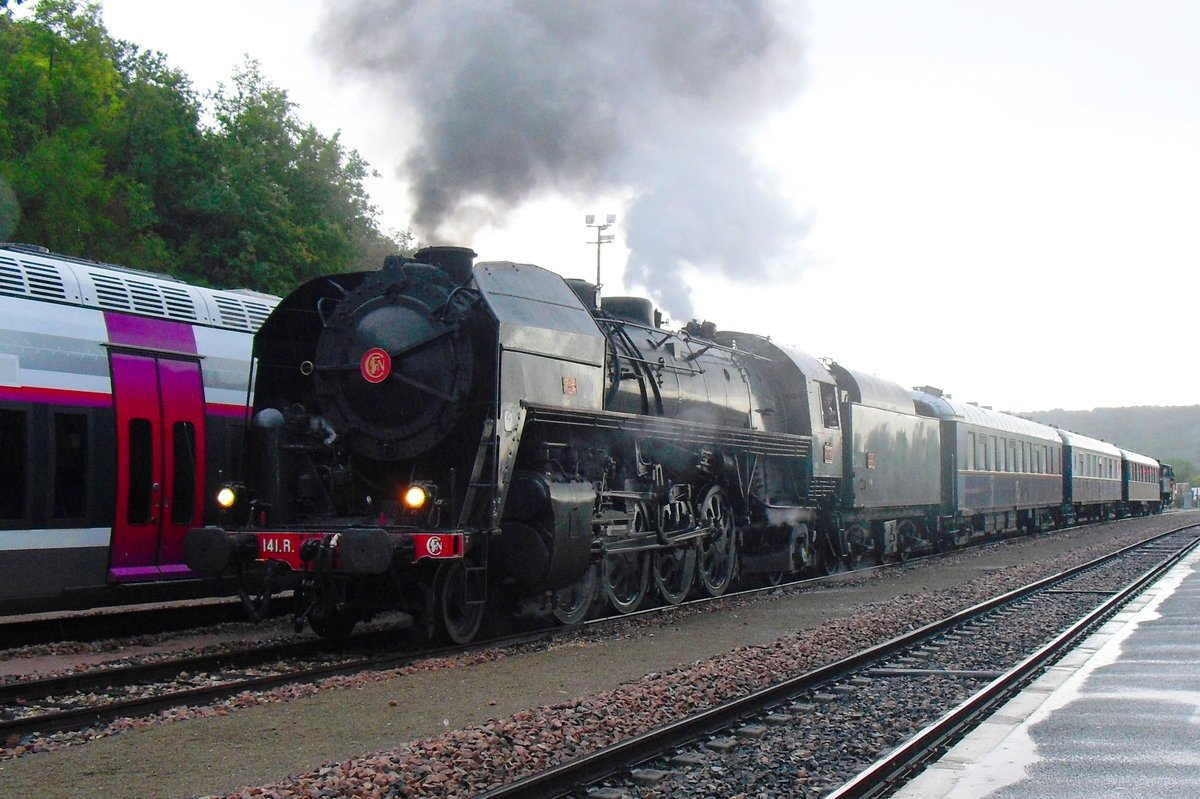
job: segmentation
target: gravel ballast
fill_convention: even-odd
[[[287,691],[287,701],[232,700],[219,707],[192,712],[186,722],[130,721],[125,732],[18,758],[0,759],[0,783],[5,797],[376,796],[465,795],[673,718],[827,661],[977,601],[985,594],[1020,584],[1085,557],[1062,554],[1093,544],[1104,551],[1188,520],[1180,513],[1016,540],[875,577],[851,576],[836,586],[805,593],[784,592],[748,602],[734,601],[720,613],[679,612],[653,623],[630,623],[615,635],[568,638],[540,651],[480,653],[388,673],[338,679],[318,689]]]

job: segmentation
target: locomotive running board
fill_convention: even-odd
[[[807,458],[811,455],[812,437],[792,434],[764,432],[661,417],[645,416],[615,412],[568,409],[522,403],[528,414],[527,422],[567,425],[628,433],[657,439],[668,440],[677,444],[714,444],[732,447],[750,454],[799,458]]]

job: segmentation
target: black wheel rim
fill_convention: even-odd
[[[560,589],[554,593],[554,616],[561,623],[567,625],[577,624],[587,616],[596,594],[599,581],[598,570],[597,566],[590,566],[581,578],[570,586]]]
[[[661,598],[669,604],[678,604],[686,598],[696,573],[696,556],[693,547],[657,551],[654,556],[654,575],[656,587]]]
[[[714,527],[714,533],[699,544],[699,580],[704,591],[711,596],[719,596],[724,593],[732,580],[736,558],[736,537],[732,512],[721,489],[714,487],[706,494],[701,510],[703,520]]]
[[[467,570],[461,561],[451,561],[443,565],[438,581],[438,589],[435,593],[438,606],[437,611],[443,633],[453,644],[465,644],[473,640],[481,625],[484,611],[484,603],[468,601]]]

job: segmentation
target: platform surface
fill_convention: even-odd
[[[1133,797],[1200,797],[1200,553],[1194,551],[1083,643],[893,796],[905,799],[1033,799]]]

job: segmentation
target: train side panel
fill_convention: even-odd
[[[848,508],[877,510],[891,508],[901,513],[920,514],[940,503],[942,462],[940,425],[938,420],[917,415],[914,403],[908,391],[897,384],[834,364],[832,370],[846,399],[843,406],[847,430],[846,475],[846,503]]]
[[[11,246],[0,246],[0,606],[5,612],[85,606],[135,598],[116,596],[112,586],[132,581],[169,584],[192,575],[182,563],[181,540],[186,529],[204,518],[209,482],[229,469],[247,392],[251,330],[275,298],[202,290],[163,276]]]

